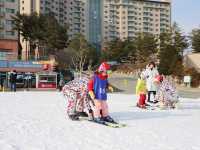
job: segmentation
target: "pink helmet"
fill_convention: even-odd
[[[163,76],[162,75],[158,75],[155,77],[155,81],[162,82],[163,80]]]
[[[105,71],[105,72],[110,69],[110,65],[105,62],[104,62],[99,66],[98,71],[100,72]]]

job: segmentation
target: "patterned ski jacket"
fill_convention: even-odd
[[[88,90],[87,86],[89,81],[89,76],[83,76],[85,77],[77,78],[67,83],[63,88],[63,93],[66,99],[67,103],[67,114],[70,115],[76,114],[78,112],[88,112],[91,108],[90,103],[90,99],[88,95]]]
[[[168,80],[166,79],[164,79],[162,83],[160,85],[158,89],[158,91],[156,95],[156,100],[158,101],[165,102],[169,102],[169,101],[173,102],[178,101],[179,98],[175,85]]]

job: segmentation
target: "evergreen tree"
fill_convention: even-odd
[[[26,49],[30,49],[31,53],[26,55],[30,56],[31,55],[33,56],[35,52],[36,47],[37,48],[41,51],[41,47],[45,48],[46,54],[46,55],[51,54],[55,54],[56,51],[63,49],[68,46],[67,45],[68,38],[67,31],[67,27],[63,26],[60,25],[57,21],[54,16],[47,14],[49,15],[41,15],[43,14],[38,15],[37,13],[32,13],[31,15],[21,14],[18,13],[17,15],[13,17],[14,21],[14,30],[17,30],[20,34],[23,39],[26,43]]]
[[[105,49],[102,53],[102,59],[109,61],[116,61],[120,62],[124,61],[128,62],[134,60],[136,54],[135,54],[136,52],[133,41],[132,41],[128,39],[127,39],[124,41],[123,41],[119,39],[115,39],[115,40],[108,42],[107,41]]]
[[[192,32],[191,41],[192,39],[192,45],[193,51],[198,53],[199,51],[200,53],[200,28],[198,29],[194,29]]]
[[[158,47],[158,43],[157,39],[153,34],[149,33],[138,33],[135,39],[134,40],[134,44],[136,48],[137,52],[137,60],[140,64],[141,63],[149,61],[150,57],[157,54]]]
[[[183,51],[188,47],[188,43],[186,38],[187,37],[182,34],[180,29],[178,28],[177,24],[174,24],[171,31],[166,33],[161,33],[160,36],[160,41],[159,60],[160,60],[159,67],[159,71],[161,74],[170,75],[174,74],[173,75],[181,77],[183,73]]]

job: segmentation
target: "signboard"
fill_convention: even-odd
[[[50,71],[54,70],[55,65],[54,65],[53,61],[14,61],[0,60],[0,68],[3,69],[11,70],[12,69],[21,70],[19,69],[26,70],[30,70],[28,71],[32,70],[31,71],[35,69],[36,70],[41,70],[41,71],[43,70]]]
[[[184,76],[184,83],[191,83],[191,76]]]
[[[56,83],[51,83],[39,82],[38,84],[38,88],[45,88],[43,89],[47,88],[51,88],[56,89],[57,86]]]
[[[6,61],[2,61],[4,60],[0,61],[0,68],[7,68],[8,66],[8,62]]]
[[[40,64],[35,64],[31,61],[9,61],[8,63],[8,67],[13,68],[41,68],[44,66]]]
[[[41,73],[37,73],[36,76],[36,88],[49,89],[47,88],[52,89],[56,89],[57,87],[57,73],[53,72],[39,72]]]

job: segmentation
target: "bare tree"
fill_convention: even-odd
[[[90,55],[96,50],[94,49],[93,49],[84,37],[83,35],[79,34],[77,34],[74,39],[73,38],[69,45],[68,50],[69,52],[70,50],[71,56],[71,60],[73,67],[74,69],[75,67],[75,70],[79,72],[80,75],[80,77],[83,71],[85,66],[89,64],[92,60],[91,59],[95,57]]]

